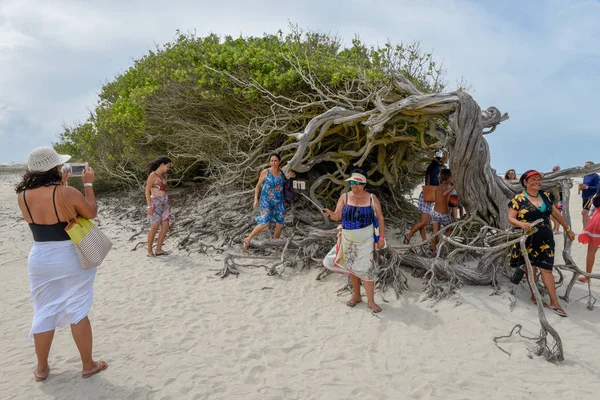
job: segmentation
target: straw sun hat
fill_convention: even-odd
[[[59,154],[51,147],[44,146],[42,147],[38,147],[31,151],[28,157],[27,167],[30,172],[46,172],[57,166],[62,164],[69,160],[72,156]]]
[[[354,181],[364,184],[368,183],[366,177],[362,174],[358,173],[354,172],[356,173],[352,173],[350,177],[344,181]]]

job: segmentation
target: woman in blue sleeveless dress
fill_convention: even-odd
[[[276,239],[280,237],[284,224],[285,209],[284,204],[284,187],[286,176],[283,170],[279,168],[281,161],[279,154],[271,154],[269,159],[270,167],[262,171],[255,189],[254,208],[260,206],[260,214],[256,219],[257,225],[250,234],[243,242],[243,250],[247,252],[252,239],[267,228],[272,221],[276,224],[274,235]],[[294,171],[287,171],[288,177],[295,177]]]
[[[334,221],[342,221],[342,225],[338,229],[338,241],[322,262],[324,267],[332,271],[349,275],[353,286],[353,297],[347,302],[347,306],[353,307],[362,301],[362,297],[360,289],[361,281],[365,288],[368,302],[367,306],[377,314],[382,309],[374,302],[374,285],[377,269],[374,259],[374,248],[381,249],[385,247],[385,228],[380,203],[376,196],[367,192],[365,188],[367,180],[362,171],[354,171],[348,180],[351,188],[351,192],[343,194],[337,203],[335,212],[328,209],[323,210],[323,215]],[[375,215],[379,223],[379,241],[375,244],[374,237],[375,229],[374,225]]]

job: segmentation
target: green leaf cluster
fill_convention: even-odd
[[[388,43],[380,47],[368,46],[357,37],[346,48],[338,37],[318,32],[305,31],[293,26],[290,33],[279,32],[258,37],[220,37],[213,34],[200,38],[194,34],[177,32],[173,41],[160,46],[134,62],[133,66],[103,85],[96,108],[84,123],[64,127],[55,148],[95,167],[99,181],[107,188],[141,185],[145,181],[146,164],[158,155],[168,155],[175,161],[170,178],[182,183],[201,179],[218,180],[243,167],[253,171],[263,163],[266,152],[292,141],[288,134],[302,130],[309,120],[335,104],[323,100],[323,93],[333,95],[342,92],[354,100],[364,97],[366,89],[373,93],[390,82],[394,74],[404,74],[424,93],[444,90],[443,69],[433,61],[432,55],[421,51],[418,43],[393,45]],[[282,119],[281,104],[286,105],[291,110]],[[295,106],[312,102],[314,106]]]

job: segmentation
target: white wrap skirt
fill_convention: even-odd
[[[81,269],[79,261],[72,240],[51,242],[34,242],[28,258],[28,272],[30,283],[30,290],[33,300],[34,315],[30,335],[31,340],[35,334],[49,331],[72,324],[76,324],[86,317],[93,303],[93,285],[96,272],[96,268],[85,270]]]
[[[334,272],[350,275],[354,275],[364,281],[374,281],[377,273],[377,267],[374,261],[374,228],[372,224],[368,226],[360,229],[351,230],[338,228],[338,240],[336,244],[325,257],[323,261],[324,267]]]

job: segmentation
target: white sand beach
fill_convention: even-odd
[[[346,307],[347,293],[340,297],[335,293],[347,279],[336,274],[315,282],[316,270],[287,270],[282,277],[267,277],[263,269],[242,269],[239,278],[219,279],[213,272],[222,266],[222,258],[177,252],[167,237],[166,248],[175,251],[168,257],[148,259],[143,248],[131,252],[136,242],[127,241],[132,234],[121,226],[121,222],[99,216],[100,225],[114,238],[114,247],[103,265],[99,267],[95,285],[95,297],[90,317],[94,333],[95,356],[110,363],[107,370],[89,379],[82,379],[79,355],[68,328],[57,331],[50,357],[50,375],[47,381],[36,384],[32,373],[36,362],[33,344],[27,339],[33,313],[27,273],[27,257],[33,237],[19,212],[14,191],[15,175],[0,175],[0,299],[0,399],[423,399],[600,399],[600,306],[590,312],[583,301],[573,302],[586,294],[584,284],[577,284],[572,293],[572,303],[563,304],[570,317],[566,318],[547,312],[548,321],[557,329],[563,341],[566,361],[558,366],[530,354],[534,344],[515,337],[503,345],[510,357],[495,346],[492,337],[508,334],[514,325],[523,324],[525,335],[535,336],[540,331],[536,308],[528,301],[529,293],[523,285],[519,288],[516,307],[511,312],[509,294],[492,296],[492,287],[463,287],[459,298],[434,304],[421,301],[422,279],[409,278],[410,289],[399,299],[376,292],[376,300],[384,310],[375,317],[362,302],[353,309]],[[581,231],[581,200],[573,188],[571,205],[574,232]],[[574,242],[573,255],[583,269],[586,247]],[[594,294],[600,298],[600,283],[593,282]]]

